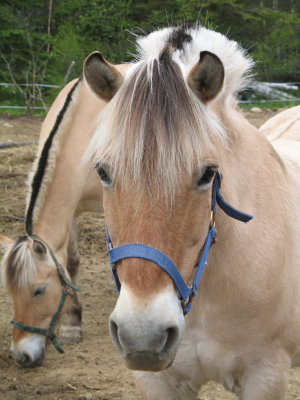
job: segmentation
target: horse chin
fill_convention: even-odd
[[[161,359],[157,353],[150,354],[142,351],[128,355],[124,358],[126,365],[129,369],[141,371],[148,371],[157,372],[165,370],[171,366],[173,362],[174,358]]]

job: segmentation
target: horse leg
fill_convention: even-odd
[[[281,350],[281,354],[277,353],[277,357],[273,357],[266,360],[262,360],[258,363],[251,366],[251,370],[247,371],[238,397],[243,400],[282,400],[286,399],[288,383],[288,378],[291,362],[290,357]]]
[[[148,372],[134,372],[134,376],[136,385],[141,394],[143,400],[197,400],[198,388],[193,387],[192,382],[182,381],[177,381],[175,377],[171,377],[165,372],[156,373]]]
[[[78,296],[76,292],[76,296],[72,305],[70,309],[66,314],[62,325],[60,329],[60,338],[62,343],[75,343],[80,341],[82,337],[81,324],[82,307],[78,299]],[[67,269],[70,275],[72,282],[76,284],[76,278],[77,276],[80,258],[78,248],[77,240],[76,223],[75,219],[73,219],[71,228],[70,233],[67,252]]]

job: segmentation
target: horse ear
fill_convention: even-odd
[[[96,51],[89,55],[86,59],[84,65],[83,72],[86,80],[93,91],[97,95],[102,99],[108,101],[113,97],[121,85],[123,81],[123,77],[121,73],[112,65],[105,60],[101,53]]]
[[[14,240],[8,237],[1,235],[0,236],[0,245],[5,249],[10,246],[14,244],[15,242]]]
[[[224,68],[222,63],[220,59],[214,54],[208,51],[202,51],[200,54],[200,58],[198,63],[193,67],[189,74],[188,79],[188,85],[201,101],[205,103],[211,100],[216,97],[222,88],[224,79]]]

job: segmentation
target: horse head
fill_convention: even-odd
[[[207,104],[219,95],[222,90],[224,78],[224,69],[221,60],[213,53],[206,51],[200,52],[198,58],[185,77],[174,59],[177,53],[170,40],[158,55],[138,62],[122,80],[113,66],[104,59],[100,53],[92,53],[85,62],[84,69],[85,81],[96,94],[104,99],[111,99],[100,117],[100,124],[90,146],[89,155],[93,157],[104,191],[104,210],[111,240],[115,247],[133,243],[150,247],[164,253],[176,266],[187,285],[192,283],[199,258],[206,239],[211,220],[212,183],[221,161],[212,143],[223,143],[222,129],[207,108]],[[119,260],[115,266],[120,287],[120,295],[109,322],[111,338],[131,369],[158,371],[168,368],[172,364],[185,328],[182,300],[173,281],[167,273],[146,257],[127,256]],[[217,131],[212,138],[211,131]]]
[[[46,340],[46,336],[56,345],[58,350],[62,351],[56,341],[56,337],[53,331],[55,323],[59,316],[70,308],[72,302],[68,295],[62,303],[63,286],[67,286],[61,276],[64,276],[64,272],[58,270],[57,260],[47,245],[39,238],[26,235],[15,241],[6,237],[1,236],[0,241],[6,248],[2,263],[2,278],[13,299],[14,309],[13,332],[11,350],[16,361],[23,367],[34,367],[39,365],[43,362]]]

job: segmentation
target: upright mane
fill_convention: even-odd
[[[25,225],[26,231],[29,235],[33,233],[32,228],[34,222],[38,217],[40,209],[45,199],[47,188],[52,178],[61,143],[67,130],[67,125],[72,121],[74,106],[76,103],[76,98],[74,95],[81,81],[80,78],[73,86],[67,95],[56,118],[53,126],[50,131],[48,136],[42,144],[39,149],[32,168],[28,181],[28,188]]]
[[[168,197],[175,191],[181,178],[186,175],[193,175],[195,166],[201,165],[204,148],[217,140],[226,141],[226,135],[221,122],[211,108],[200,101],[188,86],[187,77],[191,69],[198,63],[200,52],[205,50],[216,54],[223,62],[225,73],[225,81],[221,92],[215,101],[224,103],[235,98],[235,93],[246,83],[248,74],[253,62],[244,55],[244,51],[234,42],[220,34],[202,27],[197,26],[192,28],[168,28],[156,31],[145,37],[137,38],[137,52],[136,60],[128,72],[120,89],[99,116],[99,123],[89,147],[87,154],[94,159],[95,164],[102,164],[109,168],[111,174],[126,186],[131,183],[138,187],[141,193],[150,188],[151,192],[155,189],[156,193],[163,190]]]

